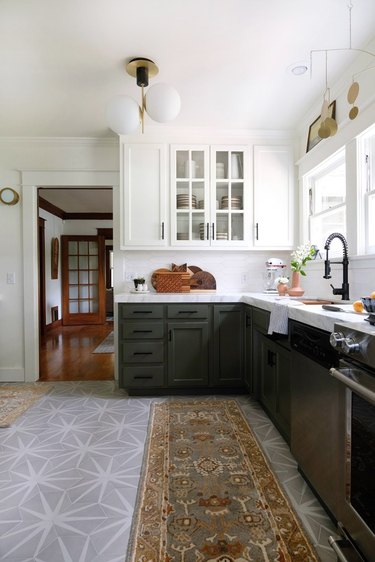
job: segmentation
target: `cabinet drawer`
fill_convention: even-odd
[[[126,388],[163,387],[164,383],[164,366],[127,366],[122,369],[122,376],[123,386]]]
[[[120,328],[120,338],[123,339],[139,340],[146,339],[162,339],[164,335],[164,326],[162,322],[135,322],[129,321],[123,323]]]
[[[164,342],[122,342],[122,355],[124,363],[160,363],[164,361]]]
[[[119,315],[120,319],[123,318],[150,319],[148,318],[157,319],[162,319],[164,315],[163,310],[163,304],[121,304],[119,307]]]
[[[270,316],[270,312],[265,310],[254,307],[253,308],[252,315],[253,325],[254,325],[266,332],[268,331],[269,322]]]
[[[208,318],[209,310],[208,305],[181,304],[167,305],[167,314],[168,318],[179,319],[204,319]]]

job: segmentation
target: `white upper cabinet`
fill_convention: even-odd
[[[213,147],[195,145],[191,146],[173,145],[171,149],[171,244],[177,246],[204,247],[211,246],[228,247],[249,245],[249,229],[248,195],[249,191],[248,178],[248,153],[244,147],[213,146]]]
[[[121,144],[121,248],[126,249],[130,247],[165,247],[168,242],[168,231],[166,201],[167,183],[167,146],[163,144]]]
[[[293,157],[293,151],[291,146],[265,145],[263,146],[254,146],[254,246],[258,247],[288,249],[293,247],[293,198],[294,194]]]

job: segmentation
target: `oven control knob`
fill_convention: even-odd
[[[339,348],[343,346],[342,345],[345,339],[344,335],[340,332],[332,332],[330,335],[330,342],[331,346],[335,348]]]
[[[342,345],[342,349],[344,353],[351,354],[359,351],[360,349],[360,344],[355,341],[352,337],[346,337],[343,342]]]

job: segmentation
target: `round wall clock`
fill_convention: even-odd
[[[9,187],[6,187],[0,190],[0,200],[3,204],[10,205],[15,205],[19,200],[19,194],[13,189]]]

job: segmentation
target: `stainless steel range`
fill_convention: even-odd
[[[342,447],[339,478],[341,491],[338,508],[338,521],[344,539],[338,541],[330,538],[330,545],[342,562],[356,560],[375,561],[375,329],[370,326],[360,326],[356,329],[335,323],[334,331],[330,337],[330,344],[340,352],[339,368],[330,368],[330,374],[342,384],[342,407],[340,415],[340,426],[345,437],[345,446]]]

